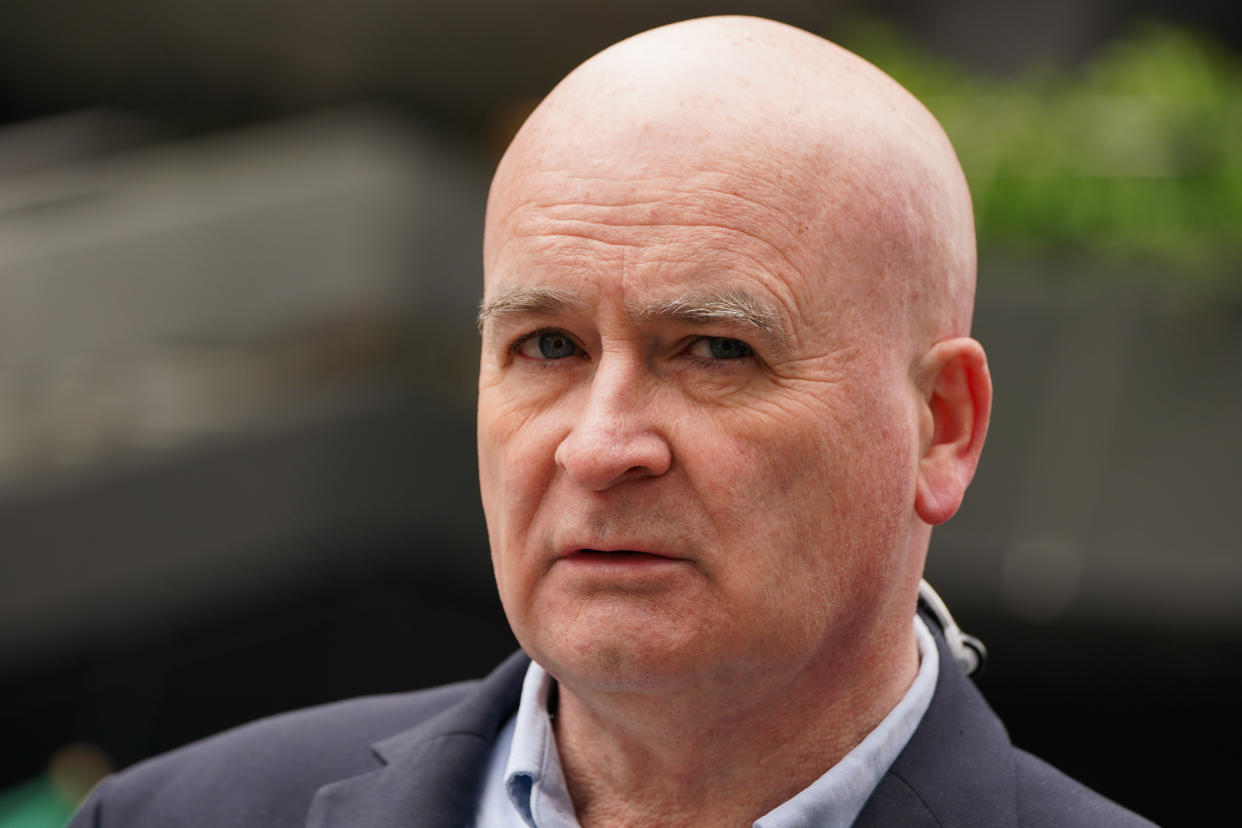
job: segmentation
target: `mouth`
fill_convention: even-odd
[[[674,556],[646,550],[577,548],[562,556],[562,560],[578,564],[586,564],[622,566],[654,565],[652,564],[679,562],[685,560]]]
[[[577,559],[608,561],[648,558],[669,559],[669,557],[658,553],[636,550],[623,549],[611,550],[604,550],[585,548],[570,553],[567,557]]]

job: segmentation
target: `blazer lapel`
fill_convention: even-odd
[[[516,708],[529,658],[519,652],[503,663],[458,703],[412,728],[373,745],[378,766],[376,770],[326,785],[317,790],[308,814],[307,828],[458,828],[471,822],[478,797],[477,788],[497,731]]]
[[[517,707],[528,658],[520,652],[511,657],[453,706],[412,728],[373,745],[377,769],[321,787],[312,801],[306,828],[458,828],[471,822],[478,799],[478,786],[497,731]],[[940,652],[940,672],[934,697],[916,732],[876,788],[854,824],[857,828],[917,828],[949,825],[1012,828],[1016,825],[1016,794],[1012,748],[1004,727],[950,655],[934,622],[929,622]]]
[[[954,661],[934,620],[927,621],[938,646],[940,664],[939,675],[933,699],[914,735],[882,779],[855,822],[855,828],[892,828],[896,826],[978,826],[982,828],[1013,828],[1016,824],[1016,788],[1012,746],[1002,723]]]

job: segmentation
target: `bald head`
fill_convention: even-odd
[[[781,254],[807,272],[812,290],[848,285],[856,297],[859,327],[909,332],[914,348],[968,332],[974,289],[974,236],[969,195],[953,150],[936,121],[918,101],[874,66],[824,39],[778,22],[746,17],[716,17],[673,24],[632,37],[596,55],[563,80],[522,127],[498,168],[489,204],[485,260],[492,263],[498,244],[513,231],[514,209],[568,188],[589,201],[592,180],[657,184],[678,178],[705,191],[728,192],[736,203],[711,208],[753,213]]]
[[[910,622],[932,525],[948,519],[962,499],[983,442],[990,390],[982,348],[967,337],[975,263],[969,197],[951,147],[927,110],[879,70],[827,41],[771,21],[733,17],[689,21],[639,35],[604,51],[570,74],[529,117],[500,163],[488,203],[478,420],[480,480],[498,586],[519,642],[567,688],[590,693],[691,698],[711,686],[722,711],[777,698],[804,679],[810,700],[845,672],[873,698],[881,684],[901,696],[917,661]],[[612,568],[617,552],[646,554],[688,565],[639,578]]]

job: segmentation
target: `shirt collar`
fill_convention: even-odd
[[[918,674],[904,696],[872,732],[835,765],[806,788],[755,822],[753,828],[789,828],[812,825],[828,828],[846,828],[853,823],[878,783],[916,730],[931,701],[939,671],[939,655],[934,641],[921,618],[915,615],[914,624],[920,659]],[[513,722],[512,741],[504,771],[505,793],[524,822],[532,828],[578,828],[555,742],[548,702],[555,682],[538,664],[532,662],[525,677],[519,707]]]
[[[525,678],[515,722],[512,742],[505,770],[505,787],[508,798],[530,828],[569,828],[578,826],[557,751],[548,703],[555,685],[554,679],[533,660]]]

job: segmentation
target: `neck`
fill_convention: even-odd
[[[745,687],[742,682],[663,695],[613,693],[561,686],[555,735],[569,790],[582,826],[696,824],[749,824],[811,784],[852,750],[902,698],[918,671],[917,643],[908,620],[900,634],[857,652],[819,661],[786,680]]]

